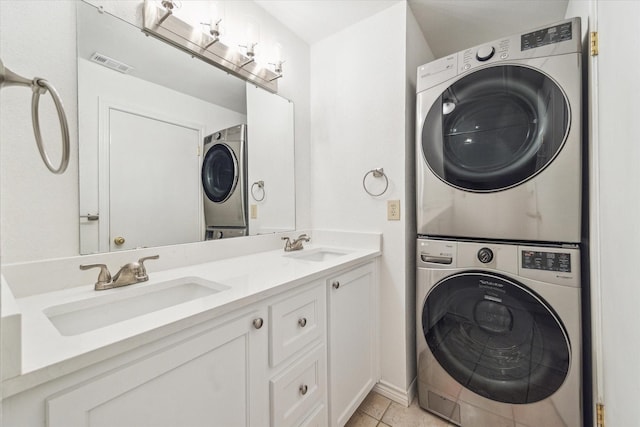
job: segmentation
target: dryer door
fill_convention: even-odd
[[[223,203],[232,195],[237,185],[239,174],[238,161],[233,151],[227,144],[221,143],[216,143],[206,153],[202,166],[202,183],[205,194],[210,201],[217,203]]]
[[[427,295],[422,312],[422,324],[424,336],[433,355],[446,372],[464,387],[491,400],[514,404],[521,404],[539,401],[553,394],[563,383],[568,373],[571,354],[570,344],[564,327],[551,307],[539,296],[522,284],[499,275],[472,271],[452,275],[438,282]]]
[[[523,183],[542,171],[553,159],[562,148],[570,126],[570,116],[569,105],[563,92],[551,78],[541,72],[524,66],[500,65],[469,73],[448,87],[431,107],[422,125],[421,143],[424,159],[435,175],[448,184],[461,189],[474,192],[490,192],[502,190]]]

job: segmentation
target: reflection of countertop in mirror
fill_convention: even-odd
[[[92,284],[54,289],[44,287],[45,292],[20,295],[20,279],[24,280],[24,272],[12,271],[12,266],[3,266],[9,285],[16,296],[15,302],[21,315],[22,340],[21,375],[5,379],[1,393],[6,397],[133,349],[137,347],[246,306],[253,303],[374,258],[381,254],[380,234],[376,233],[351,233],[315,231],[302,251],[285,253],[282,249],[281,234],[263,237],[263,245],[280,248],[256,253],[250,248],[256,237],[244,240],[249,254],[190,265],[177,266],[161,270],[151,261],[147,266],[150,278],[148,282],[97,292]],[[162,287],[165,283],[184,278],[200,283],[212,283],[219,291],[105,326],[84,332],[74,332],[63,336],[49,319],[51,307],[59,307],[90,305],[99,299],[118,299],[118,295],[141,295],[141,302],[154,286]],[[47,271],[56,270],[55,263],[75,266],[72,274],[77,276],[77,265],[87,263],[89,257],[74,257],[70,259],[46,261]],[[166,261],[160,266],[171,265],[170,256],[175,247],[155,248]],[[147,254],[149,250],[124,253],[132,261]],[[106,261],[113,270],[113,254],[105,254]],[[86,311],[85,318],[95,322],[90,307]],[[91,256],[90,262],[100,262],[100,256]],[[39,281],[47,281],[46,272]],[[294,238],[299,233],[285,233]],[[14,268],[25,270],[25,265]]]

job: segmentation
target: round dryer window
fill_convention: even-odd
[[[509,65],[503,65],[483,69],[469,74],[458,80],[446,89],[431,107],[422,125],[421,141],[424,158],[431,170],[443,181],[455,187],[474,192],[489,192],[502,190],[523,183],[543,170],[553,159],[561,149],[569,129],[570,115],[568,103],[564,94],[557,84],[544,74],[528,67]]]
[[[514,404],[522,404],[540,401],[553,394],[563,383],[568,373],[570,361],[570,345],[565,329],[553,311],[544,300],[523,285],[499,275],[482,272],[466,272],[447,277],[435,285],[426,298],[422,313],[422,323],[424,336],[431,351],[438,362],[455,380],[468,389],[491,400]]]
[[[217,203],[221,203],[227,200],[232,194],[236,186],[238,179],[238,163],[236,157],[230,147],[225,144],[220,143],[212,146],[206,153],[202,167],[202,182],[204,191],[209,200]]]

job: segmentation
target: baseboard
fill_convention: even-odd
[[[415,377],[410,385],[408,390],[403,390],[395,386],[385,382],[381,380],[374,386],[373,391],[390,399],[395,402],[408,407],[413,400],[416,394],[416,380]]]

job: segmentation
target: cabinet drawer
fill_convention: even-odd
[[[320,405],[324,406],[324,401],[326,394],[326,359],[325,346],[321,345],[287,370],[270,381],[271,413],[271,427],[288,427],[297,425],[310,415],[313,410]]]
[[[306,347],[315,340],[324,336],[326,304],[326,294],[323,285],[319,285],[309,290],[271,305],[269,310],[270,320],[270,365],[274,367],[298,351]]]
[[[300,427],[325,427],[328,425],[327,418],[327,410],[326,405],[322,404],[312,412],[313,413],[300,424]]]

